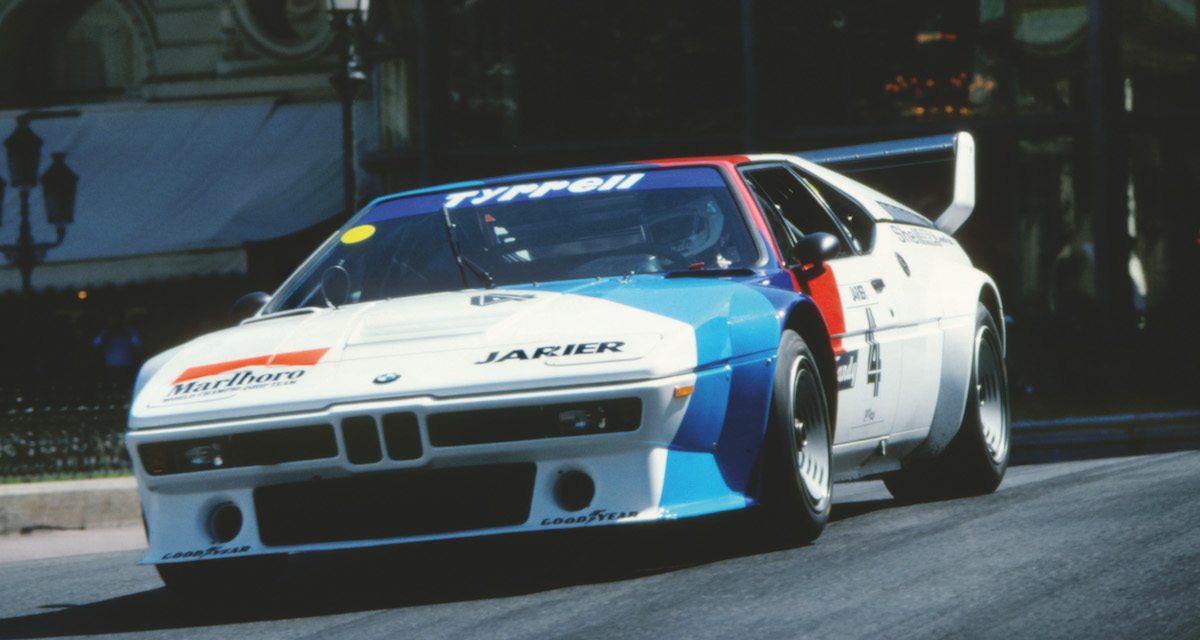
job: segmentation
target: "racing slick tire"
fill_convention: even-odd
[[[209,600],[218,600],[250,595],[261,594],[261,590],[278,581],[286,564],[287,554],[277,554],[242,558],[229,558],[154,565],[160,577],[170,592],[176,595]]]
[[[784,330],[779,347],[764,452],[763,481],[761,499],[774,533],[786,544],[809,544],[820,535],[829,517],[832,492],[832,424],[817,362],[802,338],[793,330]]]
[[[968,395],[963,417],[958,433],[939,456],[921,465],[884,477],[886,487],[895,498],[904,501],[923,501],[980,495],[994,492],[1002,481],[1008,465],[1011,428],[1011,413],[1006,369],[998,330],[990,313],[981,302],[977,309]]]

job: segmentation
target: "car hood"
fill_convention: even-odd
[[[439,293],[258,318],[229,329],[206,335],[153,359],[143,368],[130,414],[130,429],[321,409],[332,404],[418,396],[443,397],[659,378],[689,372],[743,354],[777,346],[777,323],[771,305],[749,287],[728,281],[668,280],[660,276],[652,280],[627,279],[534,287]]]

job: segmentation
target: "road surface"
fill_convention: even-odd
[[[877,481],[836,486],[834,519],[816,544],[795,548],[777,548],[752,535],[758,521],[745,513],[654,527],[612,528],[498,540],[472,540],[293,558],[284,582],[274,591],[218,604],[175,600],[162,588],[152,567],[138,566],[139,549],[0,563],[0,637],[271,638],[919,638],[1195,638],[1200,630],[1200,451],[1177,452],[1013,467],[997,494],[982,497],[914,505],[896,504]]]

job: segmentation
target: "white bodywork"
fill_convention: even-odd
[[[729,309],[688,322],[592,295],[525,287],[452,291],[322,309],[307,308],[258,317],[169,351],[148,363],[139,377],[127,437],[150,534],[146,563],[368,546],[382,543],[672,518],[754,505],[753,489],[729,469],[749,473],[764,431],[778,336],[799,293],[782,288],[765,256],[758,271],[744,269],[737,294],[717,300],[767,307],[741,317]],[[906,456],[935,456],[953,438],[962,419],[971,377],[976,311],[982,301],[1002,319],[994,283],[974,266],[951,235],[968,217],[974,204],[973,141],[960,135],[955,197],[935,226],[888,197],[795,155],[752,155],[750,162],[790,164],[854,199],[876,221],[869,251],[828,260],[825,292],[805,292],[821,309],[836,370],[837,402],[832,464],[835,480],[848,480],[898,470]],[[529,516],[523,523],[475,530],[290,544],[264,544],[256,517],[256,489],[293,483],[332,482],[376,472],[451,469],[510,463],[536,465]],[[640,429],[596,438],[564,437],[446,446],[431,441],[427,417],[452,412],[631,399],[640,401]],[[252,466],[152,473],[141,454],[143,444],[198,441],[316,425],[332,425],[337,455]],[[368,416],[375,425],[396,413],[412,414],[420,428],[420,455],[355,462],[349,454],[343,424]],[[580,471],[595,482],[595,495],[586,509],[567,509],[556,492],[564,475]],[[215,543],[213,515],[229,504],[246,517],[234,537]],[[762,381],[749,397],[735,397],[736,383]],[[731,425],[746,429],[731,443],[723,440]],[[625,277],[603,285],[636,287]],[[721,389],[724,397],[706,397],[702,389]],[[705,360],[702,349],[727,355]],[[691,292],[680,282],[674,294]],[[906,215],[922,224],[904,224]]]
[[[493,291],[443,293],[250,323],[200,339],[168,355],[167,362],[141,382],[137,403],[132,407],[127,442],[136,466],[144,468],[137,446],[148,440],[196,439],[314,424],[340,424],[345,417],[413,412],[423,424],[429,413],[613,398],[639,397],[645,415],[662,416],[635,433],[607,435],[602,442],[568,438],[449,447],[432,447],[426,429],[420,458],[352,465],[340,440],[338,457],[282,463],[267,477],[258,468],[224,469],[173,475],[139,475],[139,492],[153,532],[145,562],[185,561],[222,554],[249,555],[263,552],[254,518],[249,518],[236,538],[218,546],[211,543],[209,515],[218,505],[233,504],[246,514],[255,513],[253,492],[258,486],[382,471],[518,461],[538,463],[534,497],[528,524],[504,529],[514,531],[664,517],[659,508],[667,445],[673,440],[690,399],[675,392],[695,383],[696,353],[692,326],[610,301],[558,293]],[[575,469],[598,479],[593,509],[574,514],[557,505],[551,494],[557,477]],[[242,366],[256,354],[316,353],[327,349],[314,364],[271,363]],[[271,553],[379,544],[374,540],[272,547]],[[176,363],[203,363],[212,374],[180,382],[191,367]],[[591,345],[578,354],[561,355],[563,345]],[[397,379],[377,385],[375,379],[397,374]],[[279,342],[265,341],[264,336],[287,335]],[[443,536],[407,536],[407,541]],[[619,351],[600,347],[620,343]],[[545,355],[558,344],[558,355]]]
[[[854,198],[876,221],[874,240],[869,254],[834,259],[826,263],[837,284],[845,331],[830,336],[844,353],[858,353],[852,387],[839,389],[834,455],[835,479],[846,481],[900,469],[902,459],[920,449],[918,456],[937,455],[956,433],[964,412],[970,376],[977,305],[997,287],[988,275],[975,268],[952,234],[969,218],[975,204],[974,141],[968,133],[954,136],[955,181],[952,202],[931,228],[898,223],[892,211],[900,209],[915,217],[921,216],[894,199],[813,162],[795,156],[768,154],[750,156],[754,160],[790,163]],[[894,384],[880,384],[877,396],[868,359],[874,341],[884,366],[878,375],[891,378]],[[994,298],[998,320],[1003,320],[998,294]]]

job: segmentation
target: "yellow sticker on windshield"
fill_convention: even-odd
[[[349,230],[343,234],[341,241],[346,244],[354,244],[365,240],[369,238],[377,231],[373,225],[360,225]]]

